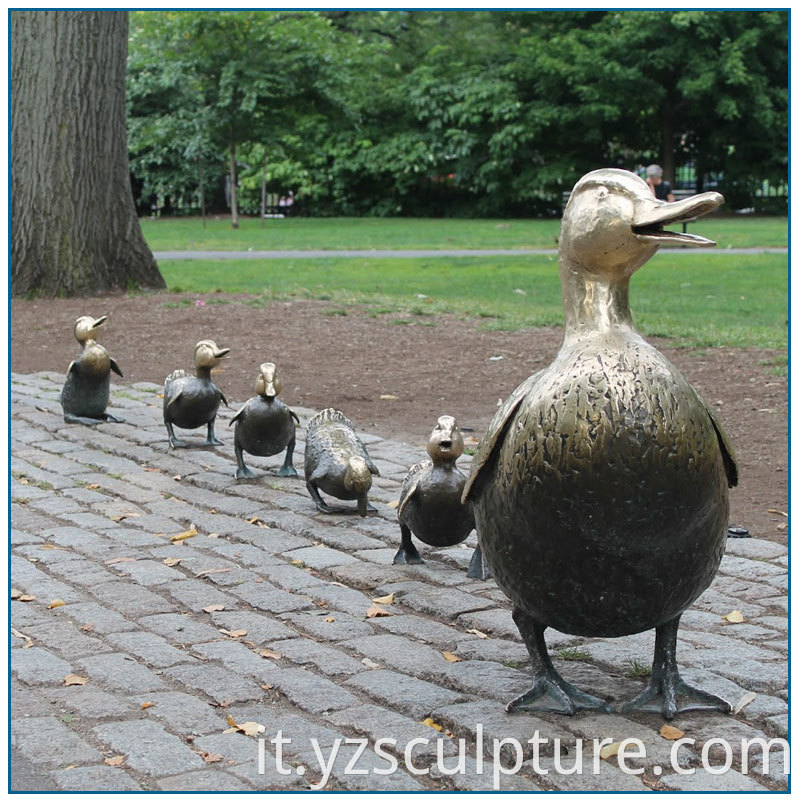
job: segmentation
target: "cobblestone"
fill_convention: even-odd
[[[614,703],[613,714],[506,714],[503,704],[530,687],[529,657],[510,616],[510,603],[493,582],[468,579],[465,569],[476,541],[474,532],[462,548],[421,548],[426,563],[409,567],[390,564],[400,540],[395,511],[384,504],[397,498],[406,465],[420,460],[422,449],[367,435],[385,474],[374,482],[379,513],[370,517],[318,515],[301,481],[277,478],[270,460],[266,479],[237,483],[230,436],[225,447],[167,452],[155,386],[127,387],[111,403],[125,409],[128,425],[66,426],[54,400],[64,375],[12,375],[12,491],[10,540],[12,585],[36,600],[11,603],[12,625],[27,639],[11,636],[12,762],[38,765],[40,773],[21,770],[16,781],[41,781],[37,788],[76,791],[185,791],[306,790],[321,777],[312,737],[329,757],[338,738],[367,738],[371,743],[358,761],[369,775],[344,774],[357,746],[342,742],[327,788],[342,790],[493,790],[490,760],[483,775],[477,774],[477,725],[483,725],[483,754],[490,757],[493,739],[544,737],[539,776],[528,759],[518,775],[501,778],[501,790],[637,791],[787,788],[781,758],[773,751],[767,776],[675,775],[667,758],[669,744],[658,735],[661,717],[618,710],[643,685],[630,666],[652,662],[653,632],[612,640],[580,638],[548,629],[545,641],[563,678]],[[738,704],[750,689],[757,694],[732,718],[696,711],[673,722],[699,743],[681,754],[694,767],[702,742],[717,735],[730,739],[788,736],[788,550],[770,541],[730,539],[720,575],[683,616],[677,656],[685,681]],[[568,767],[575,764],[577,742],[596,736],[641,738],[648,750],[646,779],[623,773],[614,758],[594,764],[586,741],[580,774],[558,775],[555,757]],[[267,743],[264,775],[258,775],[257,739],[224,733],[230,714],[237,723],[254,720],[266,726],[266,739],[280,730],[293,741],[284,749],[290,775],[278,774],[273,744]],[[373,752],[376,739],[390,737],[401,765],[393,777],[374,772],[388,763]],[[401,761],[405,745],[419,735],[431,741],[414,749],[415,763],[432,768],[429,774],[411,775]],[[445,770],[459,767],[459,741],[465,742],[465,774],[444,775],[435,763],[437,741],[442,743]],[[374,597],[395,593],[383,616],[366,616]],[[169,539],[194,524],[199,533],[178,546]],[[89,678],[88,685],[66,687],[63,680],[71,671]],[[734,626],[721,619],[735,609],[746,619]],[[429,716],[455,738],[421,724]],[[124,755],[122,767],[105,765],[104,757]],[[204,763],[200,753],[216,753],[223,760]],[[506,747],[502,763],[513,764],[513,753]],[[57,597],[66,605],[47,610]]]

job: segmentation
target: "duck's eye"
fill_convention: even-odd
[[[606,198],[608,195],[608,189],[604,187],[600,187],[597,191],[596,195],[597,199],[601,200]]]

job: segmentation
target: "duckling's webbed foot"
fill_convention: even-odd
[[[287,477],[299,477],[297,471],[292,464],[293,454],[295,446],[294,436],[288,445],[286,451],[284,463],[278,471],[277,475]]]
[[[207,439],[204,445],[211,446],[220,446],[224,444],[215,437],[214,430],[214,421],[208,423],[208,430]]]
[[[175,435],[173,426],[170,422],[166,422],[165,424],[168,432],[169,444],[171,448],[185,448],[189,445],[178,439]]]
[[[491,568],[483,555],[479,544],[474,551],[467,572],[468,577],[483,580],[492,577]]]
[[[732,709],[728,702],[717,696],[686,684],[680,676],[676,659],[676,648],[677,634],[680,615],[669,622],[657,627],[652,671],[649,683],[646,689],[622,707],[623,712],[636,711],[661,713],[665,719],[672,720],[677,713],[691,711],[719,711],[723,713],[730,713]]]
[[[420,564],[424,562],[412,541],[410,529],[405,525],[401,523],[401,532],[402,538],[400,547],[393,558],[393,565],[412,564]]]
[[[64,421],[73,424],[96,425],[105,420],[97,418],[84,417],[65,412],[64,417]]]
[[[515,607],[512,616],[519,630],[531,658],[533,674],[533,685],[531,689],[506,704],[506,712],[525,711],[549,711],[573,716],[578,710],[586,709],[610,712],[611,708],[605,700],[581,691],[567,682],[558,674],[548,654],[544,638],[545,627],[536,622],[522,609]]]
[[[341,509],[336,509],[329,506],[327,504],[321,496],[318,489],[314,484],[307,482],[306,486],[318,510],[323,513],[328,514],[341,513]]]
[[[119,418],[105,412],[102,416],[102,421],[118,423],[123,423],[126,421],[122,418]]]

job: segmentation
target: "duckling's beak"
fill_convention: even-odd
[[[678,201],[669,203],[652,199],[642,200],[637,204],[632,225],[633,233],[637,239],[657,245],[671,243],[702,247],[713,247],[717,243],[699,235],[663,230],[664,226],[689,222],[713,211],[724,202],[723,196],[716,192],[706,192]]]
[[[99,318],[95,319],[92,325],[92,329],[95,329],[99,327],[104,323],[107,321],[107,315],[104,315]]]
[[[277,393],[275,389],[274,384],[272,381],[265,382],[265,387],[264,396],[268,398],[273,398],[277,396]]]
[[[223,348],[214,351],[214,358],[221,359],[228,355],[230,351],[230,348]]]

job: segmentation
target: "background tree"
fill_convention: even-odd
[[[11,290],[13,294],[78,295],[136,286],[164,288],[164,282],[143,237],[133,203],[129,174],[125,122],[125,80],[127,41],[127,12],[102,10],[76,11],[11,11],[10,29],[11,67]]]

